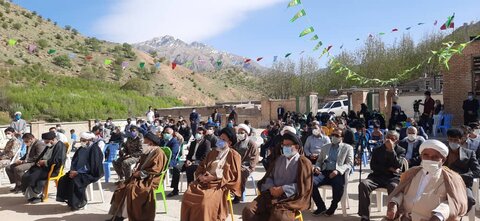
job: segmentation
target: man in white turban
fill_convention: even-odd
[[[98,181],[104,175],[103,166],[103,154],[101,149],[98,145],[98,142],[94,142],[95,134],[88,132],[83,132],[80,136],[81,147],[75,153],[72,159],[71,167],[69,172],[62,176],[58,183],[56,200],[60,202],[66,202],[71,209],[73,211],[81,209],[87,204],[86,187],[90,184]]]
[[[466,188],[460,175],[446,167],[442,167],[448,155],[449,150],[447,146],[438,140],[427,140],[421,145],[419,149],[422,161],[420,167],[414,167],[402,174],[400,182],[396,189],[390,194],[388,200],[387,219],[392,220],[401,216],[401,221],[408,220],[416,221],[427,220],[433,221],[454,220],[459,220],[467,211],[467,205]]]

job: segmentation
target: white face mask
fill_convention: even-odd
[[[441,162],[428,160],[422,160],[421,164],[422,168],[430,174],[435,174],[440,168],[441,170]]]
[[[452,150],[456,150],[460,148],[460,144],[458,143],[449,142],[449,146]]]
[[[340,143],[342,140],[341,138],[333,136],[331,140],[332,144],[336,144],[335,145]]]
[[[415,141],[417,137],[417,135],[413,134],[408,134],[407,137],[408,140],[411,141]]]
[[[474,132],[476,135],[480,135],[480,129],[475,129]]]
[[[13,138],[12,134],[7,134],[6,136],[6,140],[7,139],[9,140]]]
[[[343,130],[344,128],[345,130],[345,125],[341,124],[339,124],[338,127],[339,128]]]
[[[316,136],[320,136],[321,134],[321,133],[320,129],[316,129],[312,130],[312,135]]]
[[[237,137],[239,141],[244,141],[246,138],[247,137],[246,134],[237,134]]]
[[[195,136],[196,141],[197,140],[201,140],[203,137],[203,135],[199,133],[198,132]]]
[[[81,147],[87,148],[86,147],[88,146],[88,142],[81,142]]]

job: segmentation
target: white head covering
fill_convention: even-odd
[[[421,144],[420,148],[419,149],[420,154],[426,149],[433,149],[439,152],[442,156],[446,158],[448,156],[449,150],[447,146],[442,142],[441,141],[430,139],[432,140],[427,140]]]
[[[290,126],[285,126],[280,133],[280,135],[281,135],[283,136],[286,130],[287,131],[288,131],[294,134],[296,134],[296,129],[294,127]]]
[[[80,134],[80,138],[82,138],[88,140],[92,140],[96,138],[96,137],[93,133],[89,132],[83,132]]]
[[[18,111],[17,112],[16,111],[14,115],[22,115],[22,113]]]
[[[239,124],[238,127],[240,129],[244,129],[242,130],[246,131],[247,134],[250,134],[250,127],[245,124],[241,123],[243,124]]]

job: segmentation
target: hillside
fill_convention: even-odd
[[[134,85],[128,89],[136,90],[146,96],[152,96],[178,99],[185,105],[208,105],[218,101],[226,101],[259,98],[259,93],[254,90],[253,82],[257,82],[256,78],[250,74],[234,68],[205,73],[194,72],[180,65],[173,71],[170,65],[170,61],[164,57],[152,57],[148,54],[134,48],[128,44],[119,44],[82,36],[74,27],[67,26],[63,28],[57,26],[55,22],[43,17],[35,12],[31,12],[17,5],[0,0],[0,35],[4,36],[0,45],[0,66],[2,70],[0,77],[10,81],[12,78],[3,73],[11,69],[40,64],[47,73],[59,77],[71,77],[84,79],[96,83],[106,82],[120,86],[134,82],[143,81],[143,88],[139,89]],[[21,86],[22,82],[15,82],[15,86]],[[69,85],[58,85],[64,87]]]

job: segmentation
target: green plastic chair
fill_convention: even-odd
[[[164,171],[161,172],[160,177],[160,182],[158,187],[155,191],[154,189],[154,198],[157,203],[157,199],[156,194],[161,192],[164,204],[165,214],[167,214],[167,207],[166,200],[164,183],[165,175],[167,171],[169,168],[170,161],[172,154],[171,148],[165,147],[160,148],[163,150],[168,160],[167,161]],[[157,204],[158,203],[154,204],[157,205]]]

